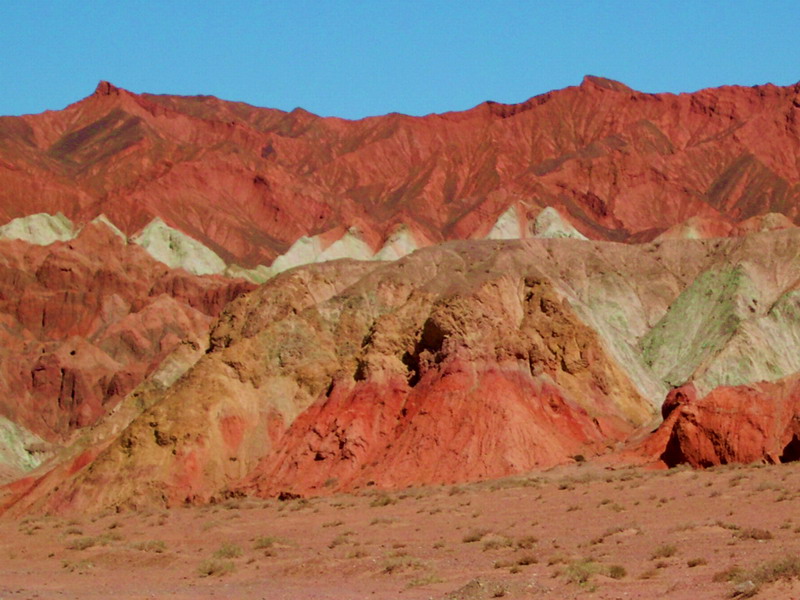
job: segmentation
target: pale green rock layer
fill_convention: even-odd
[[[570,238],[574,239],[587,240],[582,234],[563,218],[555,208],[548,206],[542,210],[535,220],[533,231],[535,237],[548,239],[561,238]]]
[[[752,301],[757,301],[758,293],[740,265],[719,271],[708,271],[702,274],[678,297],[662,320],[642,339],[641,348],[644,361],[667,384],[673,386],[681,385],[690,379],[697,369],[717,355],[725,346],[737,330],[745,315],[742,309],[743,305],[754,306]]]
[[[156,259],[172,268],[181,268],[198,275],[219,274],[224,272],[227,266],[223,260],[214,252],[199,242],[177,230],[168,226],[159,218],[155,218],[138,234],[132,238],[133,242],[139,245]]]
[[[259,284],[286,270],[307,264],[347,258],[358,260],[395,260],[417,249],[417,244],[409,229],[402,227],[389,238],[383,248],[375,253],[356,231],[351,229],[340,239],[325,247],[318,236],[299,238],[286,253],[276,258],[271,266],[261,265],[254,268],[246,268],[235,264],[227,265],[222,258],[204,244],[169,226],[159,218],[155,218],[139,233],[129,240],[125,234],[104,215],[99,215],[91,223],[108,227],[114,234],[127,241],[138,244],[154,258],[172,268],[180,268],[197,275],[224,274],[231,277],[242,277]],[[81,231],[63,214],[52,215],[40,213],[11,221],[0,228],[0,239],[20,240],[39,245],[47,245],[60,241],[68,241],[75,238]]]
[[[73,224],[67,217],[60,213],[53,215],[45,213],[39,213],[15,219],[0,227],[0,239],[15,240],[20,240],[37,245],[48,245],[58,241],[67,241],[74,238],[75,234]]]
[[[39,437],[4,417],[0,416],[0,465],[10,472],[24,473],[37,467],[41,462],[41,455],[33,450],[37,447],[45,447],[44,441]]]
[[[531,237],[543,239],[554,239],[567,238],[583,240],[588,239],[584,236],[567,221],[561,215],[555,208],[549,206],[544,208],[533,222],[528,224],[521,222],[517,208],[512,205],[503,213],[499,217],[487,235],[485,239],[498,240],[510,240]]]
[[[519,239],[523,237],[522,226],[518,217],[516,208],[512,205],[503,213],[499,217],[486,237],[486,239],[496,240]]]

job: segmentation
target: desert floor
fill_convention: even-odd
[[[685,469],[657,471],[579,464],[523,476],[456,486],[416,488],[385,493],[369,489],[357,494],[285,501],[238,499],[219,505],[135,513],[105,514],[75,518],[47,516],[0,522],[0,598],[249,599],[407,599],[565,598],[629,599],[759,597],[775,600],[800,597],[800,464],[769,466],[729,466],[700,471]]]

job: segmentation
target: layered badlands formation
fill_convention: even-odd
[[[587,77],[581,86],[539,96],[517,106],[487,103],[465,112],[414,118],[394,114],[352,122],[258,108],[209,98],[136,95],[102,82],[94,94],[62,111],[0,119],[0,240],[3,335],[0,477],[17,479],[2,491],[1,508],[12,513],[209,502],[233,495],[321,494],[373,485],[389,487],[491,478],[615,452],[618,460],[704,466],[723,462],[798,458],[794,374],[800,371],[800,232],[797,228],[800,163],[800,87],[723,88],[678,96],[643,94],[606,79]],[[640,439],[655,426],[665,397],[665,420],[651,437]]]

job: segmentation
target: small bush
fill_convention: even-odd
[[[590,559],[580,559],[572,562],[566,566],[562,573],[568,582],[577,584],[582,586],[587,584],[593,575],[601,571],[601,565]]]
[[[773,539],[773,534],[768,530],[756,528],[746,528],[736,531],[733,536],[740,539],[767,540]]]
[[[480,541],[483,537],[487,535],[488,531],[484,530],[473,530],[462,538],[462,543],[474,543]]]
[[[416,558],[408,556],[395,556],[387,559],[383,564],[383,573],[390,574],[404,571],[408,569],[415,569],[420,568],[421,562]]]
[[[214,551],[213,557],[217,559],[226,559],[237,558],[242,556],[243,552],[242,548],[236,544],[228,543],[224,543],[215,553]]]
[[[223,561],[210,559],[203,562],[198,568],[198,574],[203,577],[214,576],[220,576],[228,574],[234,571],[235,567],[234,563],[230,561]]]
[[[669,544],[663,544],[655,549],[651,556],[651,559],[668,558],[674,556],[677,552],[677,547],[673,545]]]
[[[800,578],[800,556],[790,556],[762,564],[747,572],[740,571],[728,581],[738,584],[733,593],[739,597],[750,597],[756,595],[762,585],[784,580],[788,580]],[[743,587],[746,582],[752,582],[752,586]]]
[[[712,577],[712,582],[729,582],[734,580],[738,578],[744,571],[739,565],[733,565],[722,571],[715,573]]]
[[[538,539],[534,536],[530,535],[519,538],[516,540],[515,544],[518,549],[531,549],[538,543]]]
[[[257,537],[254,543],[254,549],[268,549],[274,547],[272,546],[280,540],[275,537],[267,536]]]
[[[627,574],[626,570],[623,566],[619,565],[612,565],[607,569],[607,574],[610,578],[615,579],[620,579],[624,578]]]
[[[73,562],[65,560],[62,563],[62,568],[63,568],[70,572],[77,572],[82,574],[86,572],[94,567],[93,563],[87,560],[84,560]]]
[[[697,557],[699,558],[695,558],[687,560],[687,565],[689,568],[693,568],[698,566],[702,566],[707,564],[707,560],[703,558]]]
[[[96,543],[104,546],[109,544],[114,541],[120,541],[123,537],[120,533],[115,531],[111,531],[100,535],[95,539]]]
[[[337,521],[332,521],[323,523],[322,526],[324,528],[336,527],[340,526],[344,524],[344,522],[340,520],[335,520]]]
[[[90,548],[96,544],[96,540],[91,537],[83,537],[74,540],[67,545],[67,549],[74,550],[84,550]]]
[[[345,544],[350,542],[349,537],[348,538],[349,533],[344,533],[336,536],[332,541],[328,543],[328,548],[332,549],[340,545]]]
[[[484,539],[483,544],[483,551],[497,550],[498,549],[512,546],[513,542],[509,539],[503,536],[492,535]]]
[[[407,585],[408,588],[412,588],[440,583],[443,581],[440,577],[434,574],[429,574],[422,577],[416,578],[410,581]]]
[[[381,507],[390,505],[394,504],[398,501],[390,495],[382,494],[375,497],[370,503],[370,507]]]
[[[165,552],[166,548],[166,544],[162,541],[158,540],[150,540],[132,544],[132,548],[142,551],[146,552],[161,553]]]

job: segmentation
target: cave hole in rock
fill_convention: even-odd
[[[800,460],[800,439],[796,433],[784,448],[783,452],[780,457],[780,463],[786,463]]]
[[[418,383],[422,376],[421,361],[422,354],[427,352],[434,356],[441,351],[446,335],[439,325],[429,317],[423,326],[421,334],[412,352],[405,352],[401,359],[409,373],[408,383],[412,388]]]

